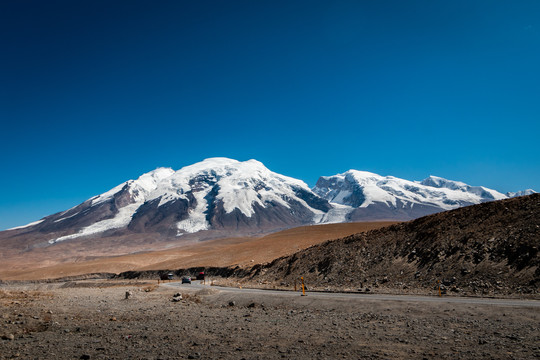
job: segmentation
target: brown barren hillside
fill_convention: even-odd
[[[253,283],[289,284],[303,276],[311,288],[327,288],[372,291],[376,288],[408,291],[412,289],[423,289],[430,292],[437,288],[437,281],[441,282],[442,292],[448,291],[463,294],[538,294],[540,282],[540,193],[528,196],[476,205],[424,217],[416,220],[350,236],[321,244],[289,256],[278,259],[268,265],[253,267],[244,279]]]
[[[90,260],[75,258],[67,259],[60,263],[54,263],[48,266],[44,266],[40,263],[34,263],[32,257],[23,262],[21,257],[17,258],[18,264],[6,262],[0,263],[0,280],[28,280],[53,278],[103,272],[116,273],[132,270],[165,269],[175,269],[193,267],[217,266],[221,267],[234,266],[250,266],[254,264],[267,263],[279,257],[285,256],[325,241],[394,224],[396,222],[367,222],[363,223],[329,224],[298,227],[261,237],[231,238],[205,241],[173,249],[110,257],[100,257]],[[49,247],[48,254],[53,255]]]

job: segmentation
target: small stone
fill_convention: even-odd
[[[117,321],[117,318],[114,316],[110,318],[110,321]]]
[[[235,306],[236,305],[235,301],[229,301],[228,305],[231,306]]]
[[[6,340],[10,340],[10,341],[15,339],[15,336],[13,334],[10,334],[2,336],[2,339]]]

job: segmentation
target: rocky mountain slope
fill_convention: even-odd
[[[292,255],[278,259],[267,265],[257,266],[239,276],[246,276],[253,283],[293,283],[303,276],[311,288],[334,288],[367,291],[376,287],[395,289],[425,289],[431,291],[437,288],[437,281],[441,281],[442,290],[465,294],[507,294],[511,293],[538,294],[540,289],[540,194],[480,204],[427,216],[416,220],[366,232],[318,245]]]

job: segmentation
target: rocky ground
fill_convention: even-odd
[[[287,298],[271,295],[247,295],[224,292],[215,287],[200,290],[182,291],[182,299],[173,296],[179,291],[148,281],[87,280],[82,282],[0,285],[0,359],[253,359],[360,359],[436,359],[540,359],[540,308],[507,307],[488,305],[360,300],[318,299],[308,297]],[[128,290],[132,294],[126,299]]]

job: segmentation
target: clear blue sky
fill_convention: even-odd
[[[507,192],[530,188],[540,191],[540,1],[426,1],[131,1],[17,1],[0,2],[0,117],[2,121],[0,148],[0,229],[21,225],[73,206],[120,183],[161,166],[179,168],[216,155],[243,160],[255,158],[274,171],[314,184],[319,176],[336,174],[352,168],[419,181],[431,174]]]

